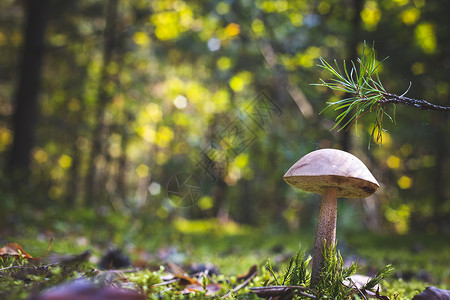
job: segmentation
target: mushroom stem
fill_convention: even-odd
[[[311,282],[310,286],[313,287],[318,283],[320,272],[323,266],[323,250],[324,240],[326,240],[326,247],[329,247],[335,244],[337,211],[337,198],[338,188],[329,188],[323,193],[321,205],[318,220],[313,254],[312,269]]]

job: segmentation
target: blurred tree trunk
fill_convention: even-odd
[[[127,153],[127,149],[129,141],[129,133],[127,129],[128,124],[132,119],[132,113],[126,110],[124,113],[124,123],[121,127],[121,134],[120,155],[118,159],[118,167],[116,179],[117,193],[124,204],[127,198],[126,179],[126,175],[128,162]]]
[[[240,195],[241,195],[238,200],[240,202],[236,204],[237,210],[237,214],[239,218],[238,220],[240,223],[251,224],[251,225],[255,224],[255,199],[255,195],[250,192],[252,188],[248,180],[242,180],[239,184],[241,188]]]
[[[437,221],[438,228],[448,228],[450,222],[449,213],[445,209],[445,205],[447,201],[446,192],[448,186],[445,182],[446,172],[448,165],[447,160],[446,139],[444,138],[445,134],[445,125],[448,118],[448,114],[440,114],[438,113],[434,119],[434,125],[436,129],[434,146],[435,144],[435,156],[434,177],[434,213],[433,211],[434,216]]]
[[[353,12],[353,16],[351,22],[351,32],[350,30],[347,46],[348,44],[348,56],[347,61],[353,60],[352,61],[356,62],[358,55],[357,47],[359,42],[360,42],[361,14],[363,7],[363,0],[352,0],[351,4]],[[351,128],[348,130],[343,130],[342,133],[340,143],[344,151],[350,151],[352,147],[351,134],[350,130],[354,130]],[[342,124],[346,124],[350,118],[350,114],[343,120]],[[350,95],[346,94],[344,98],[351,97]]]
[[[104,190],[104,188],[99,186],[98,177],[98,170],[97,165],[102,156],[104,147],[105,133],[105,110],[107,105],[111,100],[111,94],[106,90],[106,86],[109,80],[108,67],[113,60],[114,49],[117,44],[116,38],[118,14],[118,0],[109,0],[106,5],[106,21],[104,33],[103,63],[101,72],[101,76],[99,84],[99,91],[95,114],[95,121],[97,122],[93,131],[91,150],[88,165],[88,171],[86,177],[86,191],[85,200],[88,205],[94,206],[96,201],[98,202],[99,191]]]
[[[72,156],[72,163],[68,172],[68,177],[66,185],[65,197],[65,201],[68,207],[74,207],[76,204],[76,200],[80,193],[80,188],[82,184],[80,180],[82,161],[82,154],[77,143],[77,141],[80,133],[77,125],[71,132],[72,147],[70,152]],[[75,86],[73,90],[80,100],[80,108],[71,121],[74,124],[83,124],[83,120],[86,113],[86,109],[82,97],[81,92],[85,83],[85,78],[87,78],[87,72],[86,67],[80,67],[72,63],[71,67],[75,70],[77,67],[81,75],[70,82]],[[75,58],[70,61],[74,62]]]
[[[69,177],[67,183],[66,192],[66,196],[65,201],[68,207],[75,207],[77,197],[79,189],[79,173],[81,162],[81,154],[74,140],[72,148],[72,164],[69,170]]]
[[[117,116],[117,122],[105,126],[105,135],[102,147],[102,155],[104,159],[104,167],[101,172],[97,172],[97,183],[99,187],[101,187],[100,191],[105,191],[104,197],[107,198],[117,211],[118,210],[122,209],[125,202],[125,194],[121,195],[119,189],[125,190],[125,180],[123,186],[119,188],[117,177],[118,172],[121,171],[125,172],[125,169],[119,170],[120,164],[124,163],[123,167],[125,167],[127,159],[126,153],[122,152],[119,159],[113,158],[108,148],[109,144],[108,137],[116,134],[121,136],[121,150],[125,151],[128,143],[127,134],[125,128],[127,123],[125,116],[126,112],[120,111],[112,111],[111,113]],[[121,73],[123,69],[123,60],[115,59],[118,67],[117,74]],[[120,52],[121,47],[116,47],[115,52]],[[116,107],[115,109],[119,110],[121,109]],[[120,43],[124,42],[122,39]]]
[[[38,112],[38,97],[40,85],[41,70],[44,51],[44,39],[47,22],[47,14],[48,4],[47,0],[25,0],[26,20],[26,24],[24,36],[23,56],[20,70],[19,81],[16,92],[15,101],[15,109],[13,117],[13,127],[14,135],[8,167],[13,179],[18,175],[17,181],[28,178],[31,151],[35,141],[35,134]]]
[[[439,113],[434,113],[433,120],[433,127],[436,129],[434,137],[433,148],[435,152],[434,179],[434,192],[433,215],[439,229],[444,232],[450,228],[450,212],[448,208],[450,203],[449,191],[450,191],[448,176],[450,175],[449,169],[450,165],[449,154],[448,156],[450,146],[448,142],[449,130],[449,114],[441,112]],[[436,70],[440,70],[438,78],[448,78],[448,70],[440,67],[450,65],[450,58],[447,51],[442,51],[440,55],[436,57],[434,63]],[[439,104],[444,106],[449,104],[450,96],[438,95],[437,99]],[[442,45],[443,49],[448,49],[450,42],[444,38],[448,36],[449,31],[447,26],[447,30],[441,32],[441,38],[447,42]],[[442,25],[448,24],[447,19],[443,14],[444,18],[435,21]],[[450,7],[449,2],[445,2],[447,8],[443,7],[444,11]]]
[[[348,41],[348,56],[346,60],[348,61],[352,60],[356,63],[358,56],[358,44],[363,41],[360,40],[361,32],[361,13],[363,8],[364,2],[363,0],[352,0],[351,3],[352,9],[354,13],[351,22],[351,29]],[[375,194],[374,195],[365,199],[361,202],[365,213],[365,219],[366,225],[370,230],[375,231],[381,230],[382,218],[380,211],[380,202]],[[349,127],[348,129],[342,130],[340,141],[343,150],[350,152],[352,148],[352,138],[351,131],[356,129]],[[349,113],[344,119],[342,124],[346,124],[351,117]],[[343,98],[352,97],[353,95],[346,94]],[[373,156],[369,158],[373,161]]]
[[[214,207],[214,214],[219,220],[224,222],[228,221],[229,217],[229,202],[226,197],[226,192],[228,188],[228,186],[221,176],[217,178],[215,186],[213,188],[212,192]]]

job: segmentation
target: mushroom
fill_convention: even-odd
[[[337,197],[354,198],[364,198],[376,192],[379,187],[378,183],[366,166],[355,156],[344,151],[332,149],[320,149],[312,152],[304,156],[291,167],[284,176],[284,180],[290,185],[305,191],[318,193],[322,195],[322,200],[318,220],[313,253],[311,281],[311,288],[317,284],[323,263],[323,257],[322,250],[325,242],[327,247],[335,244],[337,211]]]

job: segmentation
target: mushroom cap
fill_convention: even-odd
[[[307,154],[294,164],[287,172],[284,176],[284,180],[291,186],[307,191],[322,194],[328,189],[333,187],[338,189],[337,197],[354,198],[364,198],[376,192],[379,188],[379,184],[361,160],[351,154],[344,151],[333,149],[320,149]]]

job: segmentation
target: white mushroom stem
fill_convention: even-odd
[[[323,193],[321,205],[318,220],[313,255],[312,269],[311,282],[311,287],[313,287],[317,284],[319,277],[321,268],[323,267],[323,250],[324,240],[326,240],[326,246],[329,247],[335,243],[336,231],[337,209],[337,195],[338,191],[337,188],[329,188]]]

